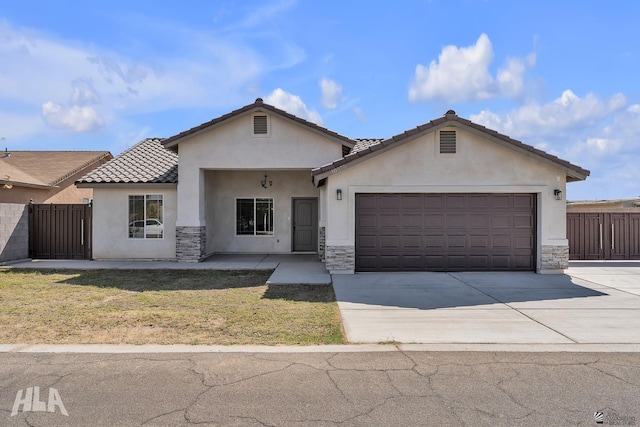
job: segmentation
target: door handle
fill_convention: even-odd
[[[81,246],[84,246],[84,219],[81,219]]]
[[[604,249],[603,248],[603,225],[601,222],[599,225],[599,242],[600,250]]]
[[[614,250],[615,248],[615,235],[614,231],[615,231],[613,222],[611,225],[611,249]]]

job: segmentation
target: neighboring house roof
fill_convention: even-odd
[[[378,144],[384,140],[384,138],[377,138],[365,139],[359,138],[354,141],[356,141],[356,145],[352,148],[349,154],[365,150],[370,147],[374,145]]]
[[[427,133],[432,132],[444,127],[455,126],[480,135],[504,146],[551,164],[564,170],[569,182],[587,179],[586,178],[591,172],[576,165],[492,130],[457,116],[454,111],[450,110],[444,116],[384,140],[376,140],[368,139],[363,141],[351,150],[350,154],[327,165],[314,169],[312,173],[315,182],[319,184],[321,180],[331,174],[370,158],[415,139]]]
[[[163,139],[157,138],[147,138],[117,156],[109,162],[95,169],[78,180],[76,183],[84,187],[92,187],[87,184],[136,184],[147,183],[176,184],[178,180],[178,155],[174,152],[165,148],[162,144]]]
[[[615,199],[605,200],[589,200],[571,201],[567,201],[567,208],[575,207],[590,206],[606,207],[610,206],[625,207],[640,207],[640,197],[638,198]]]
[[[92,165],[100,161],[106,161],[114,158],[109,151],[11,151],[10,156],[0,158],[0,183],[26,187],[41,188],[55,187],[62,182]]]
[[[269,111],[285,119],[306,127],[313,131],[318,132],[338,141],[344,146],[351,148],[355,145],[355,141],[347,137],[334,132],[316,124],[295,116],[271,105],[264,103],[261,98],[257,98],[255,102],[212,120],[168,138],[163,141],[164,147],[169,148],[174,147],[185,139],[220,125],[225,122],[239,117],[245,115],[257,112]]]

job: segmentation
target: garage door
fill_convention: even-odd
[[[531,194],[356,194],[356,270],[361,272],[374,271],[530,271],[535,269],[535,195]]]

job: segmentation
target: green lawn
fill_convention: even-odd
[[[0,268],[0,343],[34,343],[167,344],[249,344],[258,345],[327,344],[344,343],[339,312],[332,286],[296,285],[266,286],[266,281],[272,271],[239,270],[235,271],[199,270],[100,270],[78,271],[48,270],[21,270]]]

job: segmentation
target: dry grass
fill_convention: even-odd
[[[328,344],[345,342],[342,334],[340,317],[332,287],[307,285],[267,286],[265,282],[271,271],[106,270],[74,271],[13,270],[0,268],[0,343],[28,343],[177,344]]]

